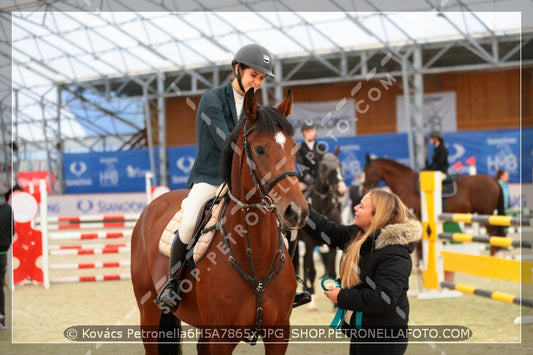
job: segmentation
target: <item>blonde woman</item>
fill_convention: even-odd
[[[324,294],[342,310],[341,325],[345,334],[351,337],[350,354],[404,354],[407,347],[407,327],[409,315],[409,305],[407,294],[412,266],[410,254],[414,251],[415,244],[422,236],[422,228],[420,223],[396,195],[382,190],[374,189],[367,193],[355,208],[354,225],[347,226],[331,222],[314,210],[311,211],[305,231],[314,238],[333,246],[343,249],[345,253],[340,266],[340,287],[326,290]]]

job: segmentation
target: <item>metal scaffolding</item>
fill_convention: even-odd
[[[443,2],[426,0],[415,5],[389,5],[384,1],[328,0],[302,10],[302,4],[296,0],[248,1],[209,1],[171,2],[160,0],[139,0],[133,8],[124,1],[37,1],[0,8],[0,84],[0,95],[4,161],[10,161],[11,141],[16,143],[13,159],[24,164],[26,169],[35,169],[31,162],[41,161],[44,169],[59,172],[57,188],[61,192],[62,156],[64,152],[86,152],[125,149],[144,134],[149,149],[152,174],[160,177],[159,184],[168,185],[166,163],[155,166],[155,161],[166,162],[165,98],[198,96],[208,89],[224,82],[231,72],[229,64],[234,52],[242,45],[251,42],[263,44],[271,50],[276,58],[276,78],[263,86],[263,103],[281,101],[283,88],[299,85],[380,80],[400,86],[404,92],[404,104],[409,122],[409,139],[412,168],[421,168],[424,162],[424,137],[422,124],[423,94],[423,77],[428,74],[503,69],[533,66],[533,16],[522,10],[520,0],[452,1]]]

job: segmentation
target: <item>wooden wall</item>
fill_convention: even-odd
[[[167,99],[165,103],[166,107],[166,134],[167,146],[197,145],[196,132],[196,109],[199,103],[201,97],[190,97],[189,103],[193,104],[192,108],[185,98],[171,99]]]
[[[459,131],[467,130],[520,128],[520,95],[522,91],[522,127],[533,127],[533,68],[522,69],[522,76],[518,69],[512,70],[428,75],[424,76],[424,93],[448,91],[456,91],[457,115],[457,127]],[[297,102],[331,101],[352,98],[356,101],[357,134],[375,134],[396,132],[396,97],[403,94],[401,78],[379,80],[292,87]],[[195,113],[200,97],[191,97],[189,101],[184,98],[170,99],[166,100],[167,134],[167,146],[196,145]],[[522,90],[520,84],[522,80]]]

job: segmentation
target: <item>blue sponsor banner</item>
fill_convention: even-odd
[[[184,146],[182,147],[170,147],[167,151],[169,163],[169,188],[172,190],[185,188],[187,180],[195,159],[197,150],[197,146]]]
[[[521,142],[519,129],[510,129],[508,130],[495,130],[464,132],[444,132],[444,138],[449,154],[448,160],[451,166],[459,162],[463,167],[463,171],[468,164],[467,161],[474,157],[477,174],[485,174],[491,176],[495,176],[497,170],[501,169],[509,172],[509,183],[520,183],[520,169],[521,165],[520,156],[520,146]],[[531,170],[532,164],[524,159],[523,172],[523,182],[532,182]],[[522,141],[523,145],[528,144],[531,150],[532,145],[528,143],[527,138]],[[531,128],[526,135],[531,136]],[[429,154],[431,156],[431,148]]]
[[[364,166],[366,153],[372,154],[378,157],[387,157],[408,165],[409,159],[407,136],[406,132],[389,134],[374,135],[331,138],[317,138],[317,141],[325,145],[328,152],[334,152],[338,145],[340,148],[339,159],[343,165],[343,172],[346,183],[350,184],[353,179],[356,175],[360,174]],[[170,189],[179,189],[184,188],[196,156],[197,146],[185,146],[183,147],[172,147],[168,148],[170,183]]]
[[[409,159],[408,138],[406,133],[390,133],[392,134],[368,135],[364,135],[348,137],[330,138],[317,138],[317,142],[325,144],[328,152],[334,152],[338,145],[340,148],[339,159],[343,166],[343,173],[345,181],[349,185],[353,181],[354,177],[361,174],[366,160],[366,154],[369,154],[375,158],[389,158],[397,161],[405,165],[409,166]]]
[[[522,129],[522,135],[521,139],[522,149],[521,153],[522,161],[522,182],[527,183],[532,183],[533,181],[533,128],[526,129]]]
[[[450,167],[460,161],[464,169],[468,161],[475,160],[477,173],[494,176],[497,169],[506,169],[510,176],[509,183],[520,183],[520,170],[522,174],[522,183],[532,183],[533,155],[533,127],[521,131],[517,129],[459,132],[446,132],[444,136],[449,152]],[[65,193],[137,192],[144,191],[145,187],[144,173],[150,169],[148,149],[141,149],[131,151],[98,153],[64,154],[65,178]],[[339,158],[342,164],[345,180],[349,185],[355,176],[359,175],[364,167],[366,153],[378,158],[389,158],[409,166],[408,138],[406,133],[392,133],[386,134],[331,138],[317,138],[317,141],[325,144],[328,152],[333,152],[338,145],[340,149]],[[197,146],[168,147],[169,171],[169,186],[172,190],[184,188],[196,155]],[[432,155],[432,145],[428,146],[428,156]]]
[[[105,193],[128,192],[136,192],[145,191],[145,173],[150,171],[150,166],[148,149],[139,149],[137,150],[110,152],[103,152],[72,154],[68,153],[64,154],[65,193]]]

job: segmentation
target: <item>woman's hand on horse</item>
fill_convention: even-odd
[[[334,303],[338,303],[338,295],[341,289],[339,288],[335,288],[324,292],[325,295]]]

